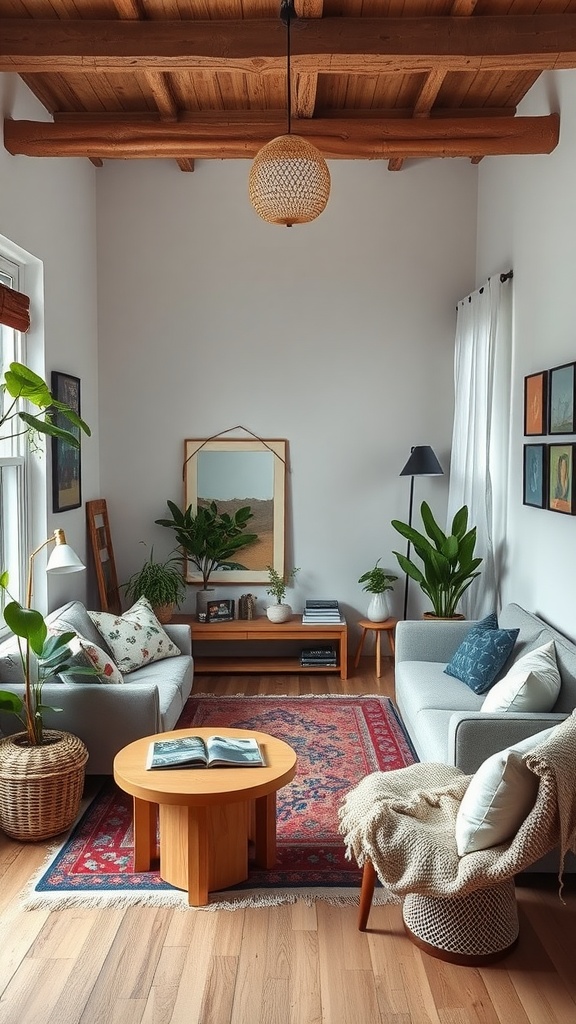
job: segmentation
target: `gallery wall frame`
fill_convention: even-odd
[[[541,443],[523,445],[523,504],[537,508],[546,508],[548,496],[548,445]]]
[[[575,402],[576,386],[576,362],[570,362],[553,368],[548,371],[548,434],[553,435],[570,434],[576,432]]]
[[[524,436],[541,436],[547,433],[548,375],[548,371],[544,370],[529,375],[524,378]]]
[[[574,473],[576,458],[576,444],[568,443],[548,444],[548,499],[547,506],[549,510],[570,515],[576,514],[576,489],[574,485]]]
[[[79,508],[82,503],[81,478],[81,447],[76,448],[58,437],[52,437],[52,478],[53,512],[57,513]],[[81,382],[79,378],[60,371],[51,371],[51,390],[55,399],[66,404],[80,416],[80,396]],[[72,424],[62,414],[54,411],[53,422],[57,426],[67,430],[80,440],[80,429]]]
[[[210,584],[268,583],[269,579],[267,566],[271,565],[283,577],[285,569],[287,441],[282,439],[252,438],[211,438],[207,439],[187,439],[184,443],[184,485],[185,507],[196,513],[199,506],[215,501],[219,512],[233,513],[242,506],[249,505],[255,517],[248,522],[248,532],[258,534],[258,541],[239,551],[236,560],[246,568],[239,570],[215,570],[210,577]],[[202,577],[194,565],[187,563],[186,580],[191,583],[202,583]]]

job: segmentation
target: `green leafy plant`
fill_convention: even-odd
[[[392,583],[396,581],[398,577],[394,575],[386,573],[384,569],[379,566],[379,558],[373,568],[366,572],[358,579],[358,583],[364,584],[362,589],[367,592],[374,594],[379,594],[393,589]]]
[[[211,573],[217,569],[230,570],[242,570],[246,567],[233,559],[237,552],[256,541],[259,535],[246,532],[247,523],[254,517],[249,505],[237,510],[232,516],[227,513],[220,513],[214,501],[205,506],[199,506],[194,514],[191,504],[186,510],[182,510],[173,502],[169,500],[167,504],[172,515],[172,519],[157,519],[156,524],[172,529],[185,556],[202,574],[203,588],[207,589]]]
[[[140,570],[134,573],[123,586],[128,600],[135,602],[144,596],[153,607],[168,605],[179,605],[182,601],[186,591],[186,587],[182,571],[182,562],[180,557],[171,557],[162,562],[154,561],[153,546],[150,551],[150,555]]]
[[[300,568],[296,567],[289,572],[287,576],[281,576],[271,565],[267,565],[269,585],[265,592],[274,597],[279,605],[283,602],[286,591],[294,579]]]
[[[398,552],[394,552],[402,570],[418,583],[431,602],[434,616],[448,618],[455,616],[458,602],[465,591],[480,573],[476,571],[482,561],[482,557],[473,557],[476,540],[476,528],[468,529],[468,508],[465,504],[455,515],[448,535],[438,526],[427,503],[422,501],[421,516],[427,536],[405,523],[393,519],[392,526],[410,542],[422,562],[422,569],[406,556]]]
[[[73,409],[53,396],[46,382],[23,364],[13,362],[5,373],[0,389],[12,398],[12,402],[5,402],[0,417],[0,428],[8,421],[16,417],[22,421],[24,428],[29,434],[31,441],[35,442],[40,434],[48,435],[62,439],[75,448],[79,448],[80,444],[79,438],[69,430],[57,426],[53,421],[53,417],[56,412],[63,416],[73,426],[90,436],[91,432],[89,427]],[[33,415],[18,408],[22,399],[41,410],[40,415]]]
[[[77,635],[72,631],[49,637],[45,619],[39,611],[23,607],[18,601],[12,600],[4,608],[4,620],[17,638],[25,685],[24,696],[8,691],[0,690],[0,710],[15,714],[25,727],[27,742],[32,746],[42,745],[43,739],[43,713],[48,710],[55,711],[63,710],[44,705],[42,701],[42,688],[46,679],[72,667],[72,653],[69,647],[70,641]],[[74,674],[95,677],[96,673],[94,668],[74,666]],[[0,576],[0,586],[8,595],[8,572],[3,572]]]

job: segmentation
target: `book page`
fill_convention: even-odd
[[[254,738],[235,738],[216,736],[210,736],[206,743],[208,754],[208,762],[210,766],[217,764],[227,764],[231,766],[262,766],[264,762],[259,745]]]
[[[199,737],[182,737],[178,739],[155,741],[150,745],[146,768],[167,768],[183,766],[202,766],[206,765],[208,758],[206,747],[203,740]]]

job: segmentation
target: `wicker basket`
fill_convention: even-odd
[[[46,839],[65,831],[72,823],[77,815],[84,785],[85,766],[88,759],[88,752],[83,742],[75,735],[65,732],[45,730],[43,745],[32,746],[27,743],[26,733],[18,733],[0,740],[0,826],[5,833],[15,839],[26,842]]]

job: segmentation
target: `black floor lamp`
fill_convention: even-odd
[[[399,476],[411,476],[410,489],[408,525],[412,525],[414,481],[414,476],[436,476],[443,475],[443,470],[432,448],[426,444],[421,446],[412,446],[410,456]],[[407,614],[409,577],[406,573],[403,617],[406,621]],[[410,557],[410,542],[408,540],[406,558]]]

